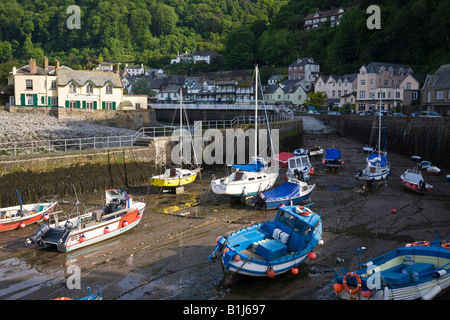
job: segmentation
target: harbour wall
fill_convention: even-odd
[[[166,166],[171,164],[171,154],[173,146],[178,143],[168,137],[149,140],[148,145],[119,148],[74,151],[27,155],[15,157],[0,157],[0,208],[19,204],[16,189],[20,193],[23,203],[37,202],[42,196],[57,195],[58,199],[73,198],[75,192],[79,195],[92,192],[100,191],[106,188],[122,188],[138,186],[150,186],[150,176],[163,173]],[[298,147],[303,138],[302,119],[270,124],[272,129],[279,129],[280,143],[280,148],[286,148],[287,146]],[[252,126],[249,125],[241,128],[245,130]],[[201,167],[209,167],[214,170],[214,165]]]
[[[383,117],[382,127],[386,127],[386,135],[387,151],[409,156],[418,155],[424,160],[430,161],[435,165],[441,168],[450,168],[450,118],[412,117],[388,117]],[[316,117],[324,123],[334,128],[340,133],[346,136],[351,137],[359,141],[363,144],[371,144],[372,148],[376,146],[378,139],[378,119],[373,116],[341,115],[317,115]],[[382,149],[384,145],[384,132],[382,132]]]
[[[254,111],[252,110],[200,110],[184,109],[190,123],[192,124],[196,121],[221,120],[230,120],[234,118],[234,117],[246,115],[249,116],[254,116]],[[155,114],[157,121],[167,123],[174,123],[175,125],[179,123],[179,115],[180,111],[177,109],[154,109]],[[267,111],[267,114],[270,115],[275,114],[275,111]],[[258,115],[264,115],[260,110]]]

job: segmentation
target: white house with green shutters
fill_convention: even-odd
[[[137,96],[123,95],[123,88],[117,66],[115,67],[114,72],[78,70],[73,70],[64,66],[60,67],[58,61],[56,60],[55,66],[48,66],[48,61],[46,57],[44,63],[44,67],[37,66],[35,59],[30,59],[29,64],[19,69],[14,68],[9,76],[8,83],[14,85],[14,98],[9,99],[11,105],[20,106],[43,107],[77,108],[81,109],[102,110],[122,110],[147,109],[147,96]]]

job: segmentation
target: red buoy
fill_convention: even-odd
[[[316,253],[312,251],[308,253],[308,258],[312,260],[316,259]]]
[[[233,259],[235,262],[239,262],[241,259],[240,255],[238,254],[236,254]]]
[[[365,298],[369,298],[371,294],[369,290],[364,290],[364,288],[361,292],[361,296]]]
[[[275,273],[276,274],[274,270],[271,268],[269,268],[266,273],[269,278],[271,278],[275,277]]]
[[[43,216],[44,220],[48,220],[49,219],[49,215],[48,214],[44,214],[44,218]]]
[[[343,285],[338,283],[335,283],[333,287],[335,292],[339,293],[343,291]]]
[[[24,228],[26,226],[25,223],[21,222],[23,223],[20,223],[19,227],[20,225],[20,228]]]
[[[392,209],[392,213],[394,214],[398,211],[396,209]]]
[[[110,228],[107,226],[104,228],[104,232],[105,234],[110,232]]]
[[[129,224],[128,223],[125,219],[122,224],[123,227],[125,227]]]
[[[86,237],[83,235],[79,238],[79,242],[85,242],[86,241]]]
[[[297,275],[298,273],[298,268],[294,267],[292,269],[291,267],[291,272],[293,275]]]

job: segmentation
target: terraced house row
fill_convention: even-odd
[[[113,72],[74,70],[65,66],[60,66],[59,61],[55,60],[55,66],[48,66],[48,58],[44,58],[44,67],[37,66],[35,59],[30,58],[29,64],[18,69],[14,67],[8,78],[8,85],[2,89],[2,94],[7,96],[7,103],[11,106],[49,107],[72,108],[100,110],[126,110],[147,109],[147,95],[124,95],[122,83],[117,64]]]

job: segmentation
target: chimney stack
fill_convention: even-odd
[[[35,74],[37,70],[36,67],[36,60],[32,58],[30,58],[29,61],[30,74]]]
[[[56,58],[55,61],[55,70],[58,71],[59,71],[60,67],[59,62]]]
[[[119,75],[119,65],[120,64],[116,63],[113,65],[113,69],[116,74]]]
[[[48,68],[48,59],[45,55],[44,60],[44,68],[47,72]]]

